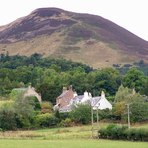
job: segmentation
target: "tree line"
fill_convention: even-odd
[[[55,98],[61,93],[63,86],[67,86],[72,85],[74,90],[79,94],[82,94],[86,90],[92,93],[93,96],[98,95],[104,90],[108,98],[112,101],[114,101],[114,96],[118,89],[121,84],[125,87],[129,88],[134,89],[141,94],[148,95],[148,77],[141,71],[135,68],[129,69],[123,76],[117,69],[113,68],[94,69],[84,64],[73,62],[69,60],[61,59],[53,59],[49,57],[45,58],[38,54],[35,54],[29,57],[16,55],[14,56],[5,55],[1,54],[0,59],[0,96],[8,96],[13,88],[26,87],[30,84],[35,87],[37,91],[41,94],[43,101],[49,101],[55,104]]]

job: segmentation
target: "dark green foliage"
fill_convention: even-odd
[[[142,60],[141,60],[137,62],[136,62],[131,65],[132,64],[126,64],[122,66],[120,65],[122,64],[113,64],[113,68],[114,67],[118,70],[119,70],[122,75],[126,74],[129,69],[133,67],[134,67],[141,71],[147,76],[148,76],[148,63],[146,63]]]
[[[41,110],[41,105],[38,99],[34,96],[31,96],[27,98],[31,100],[33,101],[31,101],[32,105],[33,106],[35,111]]]
[[[20,94],[18,98],[15,100],[14,105],[15,111],[17,115],[18,120],[20,124],[20,126],[21,124],[23,128],[30,128],[32,127],[33,119],[35,114],[34,109],[35,107],[34,100],[30,99],[30,97],[23,97],[23,94]]]
[[[127,121],[127,104],[129,104],[130,114],[131,123],[132,122],[137,122],[144,121],[148,120],[148,102],[146,102],[145,97],[137,93],[133,90],[126,87],[124,87],[121,85],[116,93],[115,100],[115,104],[113,108],[113,113],[118,119],[122,120]]]
[[[43,114],[40,114],[36,116],[34,120],[36,121],[34,121],[35,123],[35,127],[47,127],[56,126],[58,124],[58,120],[54,115],[47,113]]]
[[[91,119],[91,107],[88,105],[79,105],[78,107],[73,110],[70,114],[71,119],[76,123],[85,124],[86,124],[90,123]]]
[[[148,102],[136,102],[130,105],[131,118],[131,122],[136,122],[147,121],[148,119]]]
[[[70,118],[70,113],[68,112],[59,112],[58,109],[55,113],[55,117],[59,119],[59,121],[64,120],[67,118]]]
[[[53,106],[51,102],[45,102],[45,101],[41,103],[41,112],[44,113],[52,113],[53,111]]]
[[[43,101],[46,100],[51,102],[55,105],[55,99],[61,92],[63,86],[73,85],[73,88],[78,92],[76,93],[82,94],[86,90],[90,91],[94,95],[100,95],[101,91],[104,90],[107,97],[109,96],[114,102],[114,96],[122,82],[126,86],[131,88],[135,87],[135,89],[139,91],[143,94],[147,94],[147,77],[143,75],[140,71],[134,69],[134,73],[132,69],[125,75],[123,80],[118,71],[111,68],[107,68],[99,70],[94,70],[90,67],[83,64],[73,62],[62,59],[42,58],[42,55],[35,54],[29,57],[22,56],[18,56],[4,57],[7,55],[3,55],[0,61],[0,95],[4,96],[10,93],[13,88],[24,87],[31,83],[37,90],[42,96]]]
[[[105,68],[101,70],[97,70],[88,74],[88,78],[89,84],[92,84],[90,85],[89,85],[91,90],[93,90],[92,94],[94,95],[98,95],[98,91],[100,96],[101,91],[103,90],[105,91],[107,96],[113,96],[116,92],[121,83],[121,78],[118,71],[112,68]]]
[[[112,124],[110,125],[109,125],[105,128],[99,130],[98,133],[99,138],[108,139],[125,140],[140,141],[148,141],[148,130],[146,129],[129,129],[125,126],[118,125]]]
[[[69,127],[73,125],[73,123],[71,119],[69,118],[65,118],[67,119],[63,119],[59,124],[59,126],[64,127]]]
[[[17,127],[16,119],[16,115],[13,109],[9,107],[4,107],[0,109],[0,127],[3,131],[8,130],[15,130]]]
[[[123,85],[127,87],[133,89],[134,87],[136,91],[139,92],[143,90],[145,81],[146,81],[146,78],[143,72],[140,71],[135,68],[132,68],[128,70],[128,71],[123,78]]]
[[[8,59],[6,55],[3,55],[3,58],[0,58],[0,68],[17,69],[17,67],[27,66],[28,68],[28,66],[33,67],[43,67],[48,68],[53,67],[53,65],[59,66],[57,67],[62,71],[67,71],[76,67],[80,66],[84,68],[86,72],[92,71],[92,68],[84,64],[73,62],[69,60],[61,59],[54,59],[49,57],[47,58],[41,58],[43,57],[39,54],[36,53],[34,54],[29,57],[16,55],[14,56],[9,56],[9,58]]]
[[[21,56],[15,55],[17,56],[9,56],[9,58],[6,57],[6,55],[1,56],[0,61],[0,96],[3,96],[9,94],[13,88],[17,88],[22,87],[22,84],[24,84],[23,87],[28,86],[30,83],[41,93],[43,100],[47,100],[53,102],[51,103],[55,103],[55,99],[61,92],[63,85],[71,85],[70,82],[69,76],[72,75],[68,72],[80,66],[82,70],[87,73],[93,70],[92,69],[92,68],[86,65],[79,63],[77,63],[70,61],[62,59],[44,58],[37,54],[33,55],[29,57]],[[64,75],[67,74],[65,78]]]
[[[103,109],[105,110],[98,110],[99,121],[100,120],[112,120],[113,118],[112,111],[108,109]],[[96,114],[96,112],[94,116],[95,121],[97,121],[96,117],[97,119]]]
[[[143,88],[141,91],[141,94],[148,96],[148,78],[147,76],[146,81],[144,81]]]
[[[41,84],[40,83],[37,89],[41,94],[41,95],[43,99],[43,101],[49,101],[53,103],[54,105],[56,100],[54,99],[61,94],[60,93],[62,89],[62,86],[61,88],[60,84],[58,80],[58,78],[59,77],[55,76],[55,81],[53,78],[49,83],[48,81],[50,80],[46,80],[46,76],[45,79]],[[53,83],[50,82],[53,81]]]

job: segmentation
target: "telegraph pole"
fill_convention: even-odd
[[[130,128],[130,104],[127,104],[128,117],[128,128]]]
[[[93,139],[93,129],[94,131],[93,126],[93,121],[94,123],[93,118],[93,100],[91,95],[89,95],[90,100],[91,112],[91,130],[92,132],[91,136]]]
[[[98,106],[97,108],[97,124],[99,123],[99,119],[98,110]]]
[[[91,102],[91,120],[92,130],[91,128],[92,132],[92,139],[93,137],[93,110],[92,99]]]

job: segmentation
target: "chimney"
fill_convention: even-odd
[[[72,90],[72,85],[70,85],[69,88],[69,90]]]
[[[105,94],[103,90],[101,93],[101,98],[105,98]]]
[[[66,92],[67,91],[67,87],[63,87],[63,92]]]
[[[84,97],[88,98],[88,92],[86,90],[84,93]]]
[[[75,91],[73,95],[74,95],[74,97],[78,96],[77,92]]]
[[[89,91],[88,95],[91,100],[92,96],[90,92]]]
[[[136,93],[135,88],[133,88],[132,93],[134,96]]]

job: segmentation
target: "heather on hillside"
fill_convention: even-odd
[[[92,66],[96,68],[112,66],[112,65],[133,63],[138,61],[143,60],[148,64],[147,54],[148,50],[148,42],[135,35],[122,27],[100,16],[88,14],[84,14],[71,12],[56,8],[40,8],[30,13],[30,14],[11,23],[0,27],[0,54],[9,52],[10,55],[21,55],[30,56],[35,53],[39,53],[45,57],[51,56],[55,58],[62,58],[78,62],[81,62]]]

